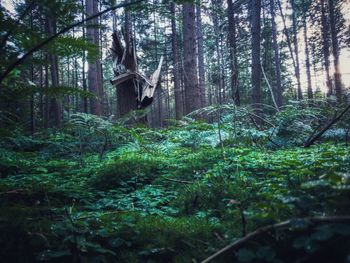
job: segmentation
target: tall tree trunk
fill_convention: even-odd
[[[338,36],[336,26],[335,7],[334,0],[328,0],[329,13],[330,23],[331,34],[332,44],[332,50],[334,62],[334,73],[335,87],[335,91],[338,101],[342,101],[342,95],[343,91],[342,90],[342,86],[341,75],[339,65],[339,49]]]
[[[35,94],[32,94],[30,100],[30,131],[32,135],[35,133],[35,128],[36,130],[35,123]],[[33,84],[34,82],[34,66],[32,63],[30,66],[30,78],[32,82]],[[31,10],[30,15],[30,24],[32,31],[33,29],[33,13]]]
[[[228,14],[228,24],[229,22],[228,35],[229,46],[230,56],[231,78],[231,80],[232,98],[237,106],[241,105],[240,104],[240,93],[238,87],[238,63],[237,54],[236,23],[236,17],[234,5],[232,1],[233,0],[227,0],[227,4],[228,6],[227,10]]]
[[[46,129],[50,127],[50,120],[49,107],[50,103],[48,94],[49,86],[49,67],[48,65],[49,61],[49,57],[47,53],[45,56],[46,63],[45,64],[44,70],[45,74],[45,78],[44,82],[46,94],[45,93],[44,104],[44,128]]]
[[[201,107],[201,102],[200,91],[198,82],[197,65],[196,42],[196,25],[195,8],[194,4],[186,3],[183,6],[183,32],[184,50],[183,54],[184,58],[184,77],[185,99],[185,111],[187,114],[193,112]]]
[[[277,36],[277,30],[275,18],[275,4],[274,0],[270,0],[270,7],[272,22],[273,45],[274,51],[275,68],[276,86],[276,102],[278,107],[281,107],[283,104],[283,91],[281,81],[281,63],[280,58],[278,41]]]
[[[99,84],[100,76],[99,70],[98,63],[99,65],[98,59],[92,62],[90,57],[88,65],[88,87],[90,92],[96,96],[96,98],[90,98],[90,113],[101,117],[102,112],[100,100],[100,82]],[[98,34],[95,27],[98,25],[98,20],[97,18],[87,22],[86,35],[87,39],[90,43],[95,44],[99,51],[99,39],[97,38]],[[96,8],[97,0],[86,0],[86,15],[89,16],[93,15],[96,11]]]
[[[204,107],[206,106],[206,97],[205,76],[204,55],[204,44],[202,28],[202,20],[201,7],[199,2],[196,6],[197,29],[197,35],[198,55],[198,65],[199,83],[199,87],[201,94],[201,106]]]
[[[252,71],[251,69],[252,75],[251,79],[252,85],[252,101],[254,105],[255,112],[258,116],[262,114],[261,105],[261,57],[260,59],[261,51],[260,43],[261,41],[261,0],[251,0],[251,31],[252,37],[251,41],[252,51]]]
[[[278,0],[276,1],[279,9],[283,24],[283,31],[286,37],[288,47],[293,64],[294,70],[296,73],[296,64],[293,51],[292,45],[289,32],[287,28],[285,15],[284,14],[282,9],[281,2],[282,1]]]
[[[222,104],[223,100],[223,95],[222,97],[224,88],[223,84],[222,67],[223,63],[221,59],[222,58],[221,54],[219,37],[220,39],[219,21],[217,11],[221,4],[221,0],[212,0],[212,3],[215,8],[212,13],[212,17],[214,30],[215,38],[215,47],[217,68],[214,74],[215,74],[215,83],[217,83],[218,84],[216,88],[216,103]]]
[[[330,75],[330,61],[329,56],[330,58],[329,41],[329,27],[327,19],[326,10],[325,0],[321,0],[321,11],[322,29],[321,27],[322,34],[323,48],[322,46],[324,60],[324,64],[326,75],[326,84],[328,88],[328,91],[327,96],[333,95],[333,90],[332,81]]]
[[[95,44],[98,48],[100,52],[98,57],[96,60],[97,80],[98,87],[97,87],[100,106],[100,115],[103,115],[103,99],[104,97],[103,92],[103,72],[101,60],[102,60],[102,46],[101,25],[101,18],[99,17],[95,19],[96,26],[97,24],[98,26],[94,28],[94,42]],[[99,3],[102,4],[102,1],[99,1],[95,0],[93,3],[93,10],[94,14],[98,13],[100,11],[99,8]]]
[[[303,99],[302,88],[301,90],[300,72],[299,53],[298,43],[297,34],[297,22],[296,13],[295,0],[291,0],[292,10],[292,15],[293,35],[293,40],[295,56],[296,70],[297,88],[297,96],[299,100]]]
[[[183,113],[183,108],[181,84],[179,69],[180,68],[178,44],[177,35],[176,21],[175,19],[176,15],[176,11],[175,4],[173,1],[171,4],[171,17],[172,39],[172,43],[173,65],[173,77],[174,85],[175,107],[175,113],[176,119],[180,119],[182,117]]]
[[[86,60],[86,53],[87,52],[83,51],[82,62],[82,81],[83,91],[85,92],[87,91],[86,74],[85,66]],[[84,96],[83,99],[83,112],[88,113],[88,101],[87,97]],[[85,18],[85,9],[84,0],[81,0],[82,10],[83,10],[82,15],[82,20],[86,19]],[[82,36],[84,40],[86,37],[86,32],[85,25],[83,25],[82,30]]]
[[[53,117],[53,121],[51,126],[60,127],[61,127],[62,121],[62,117],[61,104],[57,97],[51,97],[49,105],[50,105],[48,109],[49,111],[49,120]],[[50,65],[51,83],[51,87],[54,88],[58,88],[59,86],[59,76],[58,63],[58,59],[57,55],[49,54],[48,57]],[[50,36],[55,34],[56,32],[56,23],[55,19],[51,17],[51,14],[48,14],[46,20],[46,30]]]
[[[39,102],[39,114],[41,121],[41,126],[44,127],[44,92],[44,73],[43,69],[44,69],[43,65],[40,66],[39,84],[40,89]],[[40,57],[43,58],[43,56]]]
[[[122,83],[117,86],[117,117],[121,117],[125,115],[134,110],[137,110],[137,102],[136,98],[137,94],[135,91],[133,80],[129,80]],[[132,26],[131,19],[129,11],[126,11],[125,14],[124,30],[125,50],[125,60],[124,64],[127,70],[134,72],[136,69],[136,65],[134,59],[133,51],[132,34]]]
[[[306,17],[306,10],[304,10],[303,13],[303,30],[304,36],[305,54],[305,63],[307,79],[307,91],[308,99],[313,99],[313,94],[311,76],[310,57],[309,47],[308,38],[307,22]]]

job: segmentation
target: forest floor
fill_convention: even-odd
[[[209,125],[199,124],[186,128],[176,127],[160,130],[141,128],[129,129],[114,127],[108,136],[108,144],[103,146],[104,136],[93,137],[70,131],[40,134],[33,137],[19,136],[4,139],[0,153],[0,258],[10,262],[199,262],[235,240],[261,227],[295,218],[290,226],[265,233],[237,248],[217,261],[222,262],[346,262],[349,257],[350,224],[312,224],[304,218],[349,215],[350,181],[350,146],[342,143],[323,142],[308,149],[294,146],[277,149],[263,147],[256,143],[244,144],[228,139],[223,141],[217,140],[217,134]]]

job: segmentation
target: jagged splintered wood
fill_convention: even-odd
[[[152,103],[159,79],[164,57],[162,56],[156,70],[149,78],[140,72],[138,68],[135,47],[132,40],[130,41],[125,41],[126,46],[124,47],[117,33],[115,31],[112,36],[113,40],[113,45],[112,47],[114,72],[115,76],[110,82],[117,87],[119,110],[119,115],[120,117],[132,110],[145,108]]]

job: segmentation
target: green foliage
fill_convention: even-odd
[[[236,127],[232,127],[233,116],[230,112],[220,117],[220,124],[211,124],[185,119],[166,129],[156,130],[143,127],[125,127],[95,116],[84,114],[71,115],[70,121],[59,131],[50,131],[29,136],[24,135],[18,130],[9,133],[1,140],[0,161],[0,232],[1,257],[11,262],[20,260],[24,262],[70,262],[79,259],[86,262],[182,262],[200,261],[239,237],[260,227],[293,218],[349,215],[350,171],[349,145],[332,142],[319,144],[307,149],[294,146],[288,130],[294,128],[288,124],[294,120],[313,125],[314,116],[304,119],[291,108],[280,113],[274,139],[281,138],[287,141],[284,148],[273,149],[266,138],[271,133],[269,124],[265,124],[261,131],[251,127],[252,123],[244,123],[245,118],[235,120]],[[348,224],[310,224],[306,219],[294,219],[291,227],[264,234],[245,244],[226,257],[222,258],[222,262],[294,262],[300,258],[305,258],[305,262],[317,262],[321,258],[333,262],[341,262],[348,255],[344,245],[349,239]],[[325,253],[327,247],[337,251],[337,256]],[[252,140],[249,134],[263,132]],[[329,141],[335,138],[325,136]]]
[[[112,161],[108,163],[98,171],[96,176],[92,180],[91,184],[98,189],[114,189],[120,187],[129,188],[129,187],[135,190],[144,185],[149,184],[161,174],[162,170],[162,163],[161,159],[150,156],[145,154],[141,154],[129,153],[121,156],[116,160]]]

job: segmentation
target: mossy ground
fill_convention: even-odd
[[[279,150],[257,147],[200,145],[196,147],[176,143],[160,135],[156,142],[148,141],[139,142],[142,147],[124,147],[108,151],[100,161],[100,154],[88,153],[82,155],[47,155],[45,150],[33,150],[26,152],[14,149],[2,148],[0,166],[1,175],[0,256],[8,262],[34,262],[38,261],[59,262],[198,262],[246,233],[265,225],[296,217],[304,217],[349,214],[350,189],[349,185],[350,157],[350,147],[344,144],[321,144],[308,149],[293,147]],[[242,262],[294,262],[295,257],[285,258],[286,248],[290,247],[294,254],[314,260],[326,241],[349,240],[349,235],[340,235],[334,230],[315,230],[305,229],[296,234],[292,231],[280,233],[278,243],[271,235],[247,245],[231,256]],[[318,231],[326,231],[329,238],[309,238]],[[160,150],[165,141],[170,145],[167,151]],[[338,246],[343,258],[348,255]]]

